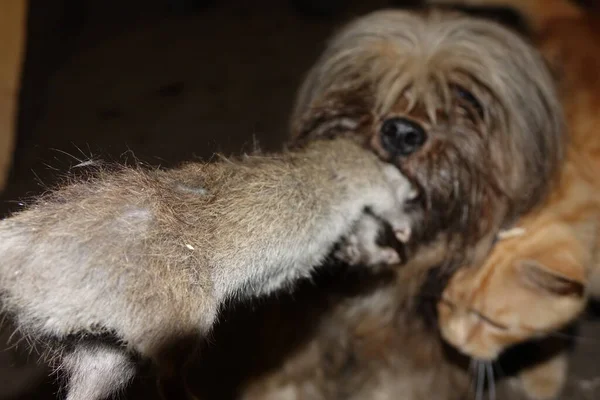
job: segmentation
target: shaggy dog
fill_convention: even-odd
[[[292,118],[292,146],[300,146],[317,137],[332,137],[349,131],[356,140],[398,166],[419,188],[427,219],[438,223],[423,223],[421,232],[414,232],[413,242],[420,245],[444,231],[453,249],[457,246],[463,251],[448,251],[466,259],[487,254],[488,246],[500,226],[510,225],[515,217],[531,209],[543,196],[561,158],[563,125],[562,115],[552,80],[539,54],[518,36],[498,24],[450,12],[431,11],[420,13],[397,11],[380,11],[368,15],[349,24],[332,38],[323,54],[309,72],[300,89]]]
[[[444,279],[453,269],[484,258],[498,231],[538,204],[544,197],[562,157],[564,137],[562,114],[552,79],[541,56],[518,35],[495,23],[458,13],[435,10],[413,11],[380,11],[355,20],[335,34],[301,86],[292,119],[292,146],[303,146],[317,138],[350,135],[352,139],[396,165],[420,190],[419,204],[426,210],[406,249],[409,261],[401,267],[374,276],[346,269],[338,276],[325,275],[296,293],[293,300],[278,299],[257,309],[245,320],[235,316],[216,331],[217,345],[206,354],[212,371],[202,370],[203,376],[229,376],[227,388],[203,380],[205,398],[284,399],[462,399],[469,392],[468,362],[443,344],[436,329],[435,302],[443,289]]]

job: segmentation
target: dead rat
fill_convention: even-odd
[[[100,400],[121,391],[136,373],[138,358],[152,362],[165,382],[177,376],[182,363],[173,347],[180,338],[204,338],[215,322],[220,305],[229,300],[239,301],[288,287],[322,263],[341,239],[353,235],[374,243],[363,247],[368,257],[357,257],[362,261],[396,263],[399,257],[391,248],[376,247],[375,240],[382,221],[404,242],[412,230],[404,202],[416,197],[411,185],[395,166],[379,160],[376,155],[347,139],[317,140],[301,150],[207,163],[192,163],[167,171],[132,168],[99,171],[93,178],[73,182],[39,198],[32,206],[0,222],[0,290],[3,309],[15,322],[17,329],[49,356],[66,381],[66,400]],[[107,334],[117,339],[117,343],[98,339]]]

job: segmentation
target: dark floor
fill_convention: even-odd
[[[134,156],[153,164],[170,165],[195,158],[208,157],[214,152],[235,153],[252,147],[256,140],[265,149],[276,148],[285,137],[294,92],[305,72],[322,48],[322,43],[340,21],[368,10],[388,5],[386,0],[356,1],[335,19],[306,17],[294,11],[288,1],[222,1],[195,14],[167,14],[164,0],[88,0],[84,25],[79,25],[79,15],[48,7],[48,0],[32,0],[30,45],[22,103],[21,140],[10,185],[2,196],[0,212],[18,208],[17,199],[41,191],[70,166],[92,157],[122,160]],[[35,386],[45,375],[45,371],[26,366],[10,351],[0,353],[0,399],[8,399]],[[585,379],[592,385],[600,386],[600,322],[589,322],[584,327],[575,359],[574,374],[580,383]],[[64,0],[71,8],[76,14],[78,1]]]

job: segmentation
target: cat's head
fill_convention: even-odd
[[[438,304],[439,324],[443,338],[464,354],[480,360],[494,360],[508,347],[555,331],[572,321],[581,313],[585,304],[585,284],[587,277],[584,252],[568,226],[560,224],[545,227],[537,227],[521,236],[502,240],[495,247],[483,266],[459,269],[451,279]]]

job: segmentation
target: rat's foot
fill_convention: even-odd
[[[401,263],[401,258],[399,254],[394,248],[378,244],[378,240],[384,228],[384,223],[375,216],[370,214],[366,213],[357,223],[352,233],[347,237],[343,241],[334,255],[338,259],[352,265],[391,265]],[[402,242],[406,242],[410,236],[410,230],[407,225],[401,229],[397,227],[393,229],[397,239]]]

